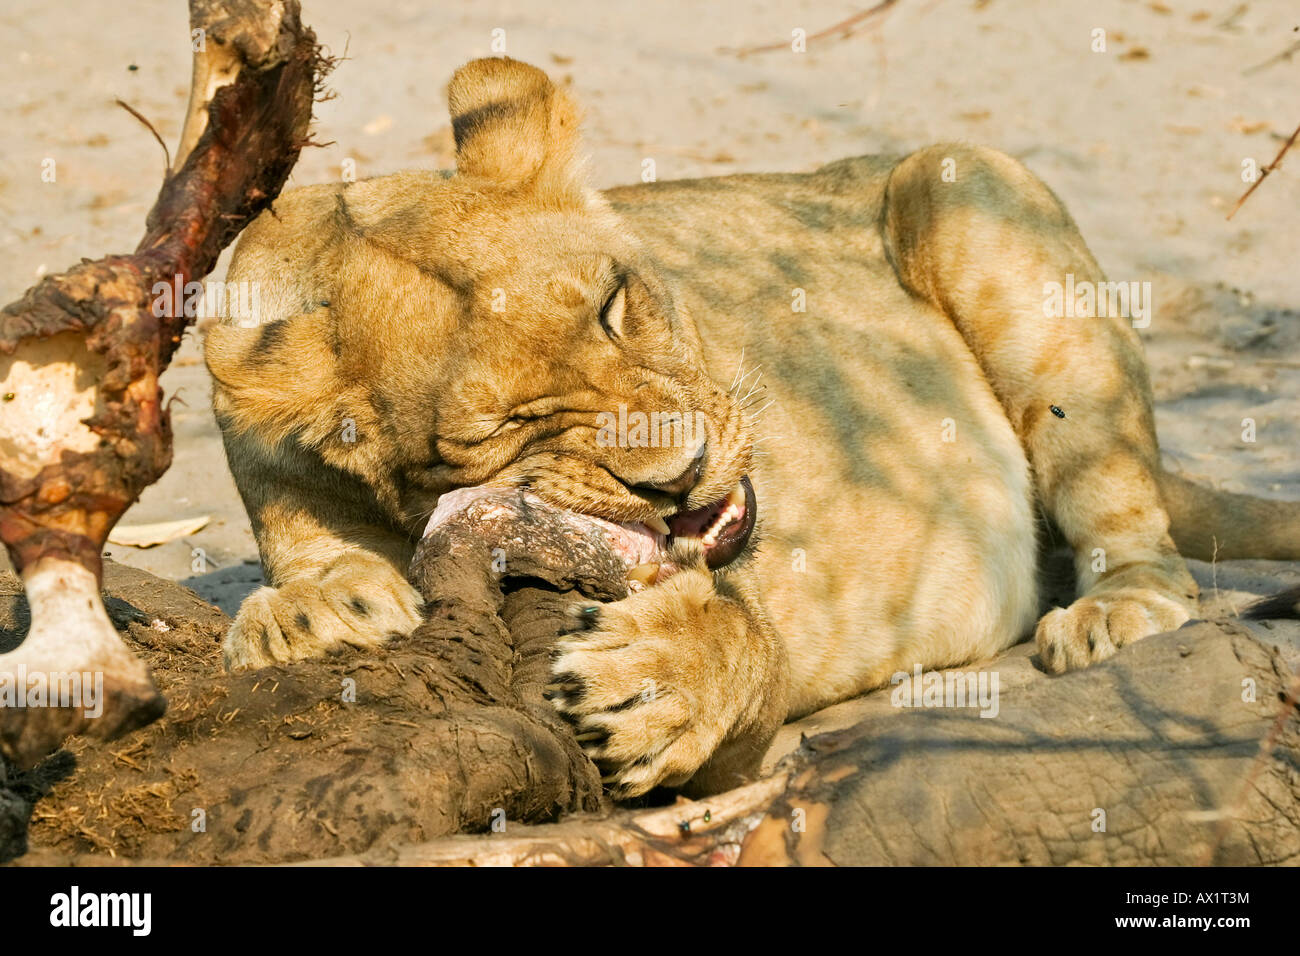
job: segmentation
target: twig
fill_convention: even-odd
[[[1242,75],[1250,75],[1263,70],[1279,62],[1287,62],[1298,52],[1300,52],[1300,41],[1295,41],[1284,50],[1270,58],[1244,70]]]
[[[169,148],[151,122],[139,112],[120,98],[116,98],[114,102],[129,113],[148,129],[164,151],[166,164],[165,175],[171,170],[171,161]]]
[[[806,37],[808,41],[820,40],[837,34],[839,39],[845,39],[852,35],[870,20],[878,17],[896,4],[899,0],[881,0],[877,4],[829,27]],[[737,49],[721,48],[720,53],[733,54],[741,58],[752,54],[789,49],[788,40],[774,43]]]
[[[1232,821],[1237,819],[1268,758],[1272,755],[1289,716],[1300,698],[1300,672],[1296,672],[1283,692],[1281,706],[1265,738],[1261,743],[1259,752],[1239,790],[1238,794],[1228,810],[1221,813],[1216,823],[1214,839],[1200,865],[1207,866],[1212,865],[1214,859],[1227,836]]]
[[[1282,158],[1300,136],[1300,126],[1298,126],[1269,165],[1262,170],[1259,176],[1239,199],[1227,216],[1226,220],[1231,220],[1235,214],[1270,173],[1280,166]]]
[[[1212,535],[1213,548],[1211,564],[1212,568],[1212,584],[1215,595],[1215,600],[1217,605],[1221,600],[1221,594],[1217,582],[1217,560],[1218,546],[1217,535]]]
[[[1245,3],[1241,3],[1236,6],[1234,10],[1216,26],[1220,29],[1231,31],[1235,31],[1239,30],[1237,21],[1249,10],[1249,4]]]

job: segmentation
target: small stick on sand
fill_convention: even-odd
[[[1227,216],[1226,220],[1231,220],[1235,214],[1270,173],[1280,166],[1281,161],[1286,153],[1300,136],[1300,126],[1298,126],[1269,165],[1264,168],[1258,178],[1239,199]]]
[[[807,36],[805,40],[814,41],[837,35],[839,39],[846,39],[865,26],[868,22],[877,18],[897,4],[898,0],[883,0],[876,4],[816,33]],[[738,49],[724,48],[719,50],[720,53],[733,54],[741,58],[754,54],[789,49],[789,43],[784,41]]]

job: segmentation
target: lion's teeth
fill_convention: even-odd
[[[653,563],[644,563],[630,570],[627,575],[628,581],[635,581],[647,586],[652,584],[659,571],[660,565]]]
[[[727,505],[742,508],[745,503],[746,497],[743,483],[738,483],[729,494],[726,500]]]
[[[660,534],[666,535],[670,533],[670,529],[664,518],[656,515],[651,519],[645,521],[644,524],[652,530]]]
[[[726,507],[717,517],[705,532],[706,541],[710,537],[715,540],[724,528],[739,517],[743,509],[733,504]]]

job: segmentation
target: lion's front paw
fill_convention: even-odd
[[[321,574],[289,581],[277,588],[263,587],[246,597],[222,645],[227,668],[258,667],[323,655],[349,646],[360,647],[375,646],[392,637],[410,633],[421,621],[422,597],[392,566],[348,554],[325,568]]]
[[[716,595],[709,573],[692,569],[624,600],[604,605],[580,605],[574,609],[575,627],[558,643],[552,668],[555,681],[548,693],[556,707],[574,722],[586,752],[604,771],[618,798],[636,797],[659,785],[680,786],[710,759],[730,730],[751,691],[742,661],[746,623],[741,609]]]
[[[1035,638],[1043,665],[1049,672],[1058,673],[1081,668],[1110,657],[1122,646],[1150,635],[1176,629],[1190,619],[1191,614],[1185,604],[1157,591],[1145,588],[1124,588],[1079,598],[1067,608],[1056,608],[1045,615],[1038,623]]]

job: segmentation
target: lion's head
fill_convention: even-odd
[[[571,98],[541,71],[515,60],[496,58],[473,61],[456,72],[448,91],[457,151],[454,175],[414,172],[287,193],[249,230],[237,251],[230,278],[261,281],[269,312],[255,329],[226,324],[209,332],[208,363],[216,381],[214,405],[226,431],[256,436],[266,449],[295,446],[363,479],[395,522],[414,532],[448,490],[491,486],[524,486],[555,505],[638,529],[662,547],[666,535],[703,538],[710,566],[726,565],[744,549],[756,509],[747,475],[752,451],[740,406],[706,374],[698,332],[652,264],[601,197],[586,185],[578,147],[578,115]]]

